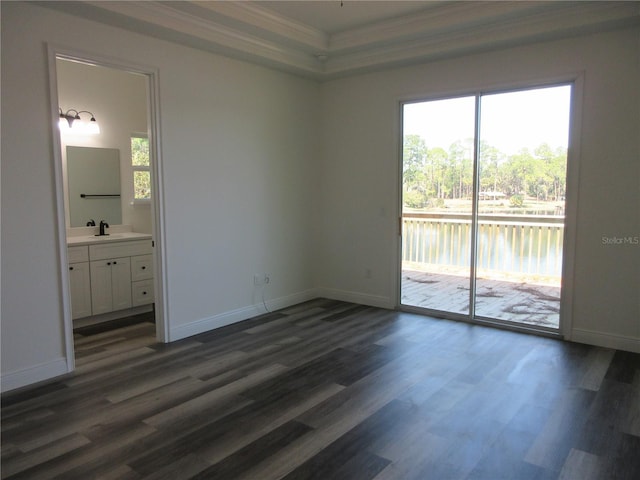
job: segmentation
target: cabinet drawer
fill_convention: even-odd
[[[68,262],[71,263],[88,262],[89,258],[88,247],[86,246],[73,246],[68,248]]]
[[[137,281],[132,283],[132,303],[134,307],[137,306],[153,303],[154,299],[153,280],[143,280],[141,281]]]
[[[119,242],[107,243],[89,246],[89,256],[92,261],[111,258],[126,257],[149,254],[152,254],[151,239],[147,240]]]
[[[153,279],[153,266],[152,255],[142,255],[140,256],[131,257],[131,276],[132,281],[136,281],[149,279]]]

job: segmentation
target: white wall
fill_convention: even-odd
[[[640,245],[603,245],[602,237],[637,237],[640,233],[640,98],[639,33],[637,29],[527,46],[328,82],[322,86],[324,160],[322,174],[321,220],[322,250],[318,264],[318,280],[323,292],[336,298],[362,300],[374,304],[392,306],[396,304],[397,252],[398,164],[398,106],[401,99],[473,92],[477,89],[514,85],[534,79],[544,80],[575,73],[584,72],[584,93],[579,168],[575,264],[574,295],[571,338],[579,341],[640,351]],[[373,279],[364,278],[367,267],[372,270]]]
[[[62,305],[56,225],[51,123],[46,48],[47,41],[67,48],[80,45],[82,52],[158,68],[165,211],[168,320],[171,340],[260,313],[262,301],[252,284],[254,273],[270,272],[272,280],[265,294],[272,308],[309,298],[313,284],[311,260],[315,250],[310,228],[317,215],[314,203],[318,162],[319,86],[314,82],[66,15],[28,3],[2,2],[2,386],[4,391],[65,372]]]
[[[72,108],[78,110],[87,110],[94,114],[101,128],[100,135],[71,135],[63,133],[61,137],[63,169],[64,178],[66,179],[66,145],[118,149],[120,156],[122,224],[132,225],[133,232],[152,233],[151,212],[149,203],[133,205],[133,171],[131,163],[131,133],[147,133],[147,80],[145,76],[114,69],[63,60],[57,60],[58,99],[60,107],[65,111]],[[65,201],[69,200],[65,184]],[[83,114],[82,119],[89,120],[88,116]]]

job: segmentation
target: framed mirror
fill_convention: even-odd
[[[97,224],[102,220],[114,225],[122,223],[121,202],[120,167],[120,156],[119,149],[71,146],[66,146],[68,193],[68,203],[70,222],[70,227],[82,227],[92,220]]]

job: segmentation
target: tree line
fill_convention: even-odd
[[[441,147],[428,147],[424,139],[418,135],[408,135],[404,137],[403,152],[403,194],[404,202],[407,207],[418,208],[443,206],[445,199],[471,199],[473,190],[473,139],[459,140],[451,144],[447,150]],[[544,201],[553,200],[560,200],[565,197],[566,181],[566,148],[560,147],[554,149],[544,142],[531,152],[527,147],[512,155],[507,155],[485,142],[481,142],[479,159],[480,169],[480,192],[490,195],[502,194],[515,206],[520,206],[524,198],[529,197]]]

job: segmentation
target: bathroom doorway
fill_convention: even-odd
[[[152,69],[93,58],[51,47],[49,51],[49,64],[56,185],[67,361],[69,372],[75,369],[75,357],[82,356],[75,341],[113,329],[137,330],[136,324],[147,324],[139,330],[153,335],[155,341],[164,342],[168,337],[163,307],[165,282],[163,275],[161,193],[159,189],[160,159],[157,114],[157,72]]]

